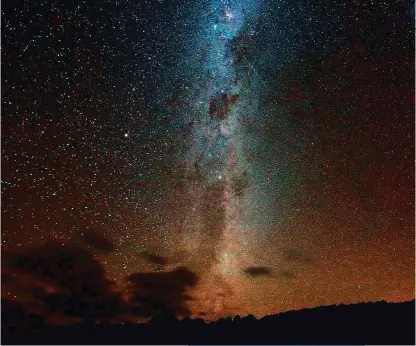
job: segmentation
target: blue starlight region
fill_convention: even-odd
[[[182,318],[187,316],[212,321],[223,317],[252,314],[257,317],[318,306],[378,301],[401,302],[414,299],[414,142],[413,113],[414,101],[412,8],[401,2],[363,1],[180,0],[136,1],[13,1],[3,3],[2,176],[2,300],[43,317],[47,324],[68,325],[78,323],[84,316],[67,302],[88,306],[94,319],[113,323],[145,321],[167,312]]]

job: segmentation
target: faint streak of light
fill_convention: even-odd
[[[243,53],[243,57],[247,63],[253,71],[257,76],[262,84],[266,87],[267,87],[267,85],[263,80],[252,64],[250,62],[244,54]]]

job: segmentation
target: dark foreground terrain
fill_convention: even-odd
[[[219,344],[329,344],[415,344],[415,301],[401,303],[388,303],[384,302],[322,307],[305,310],[295,311],[268,316],[258,320],[252,316],[223,319],[207,324],[202,319],[177,321],[174,317],[158,317],[145,324],[129,324],[117,325],[85,323],[68,327],[47,326],[42,323],[42,318],[33,315],[25,316],[25,322],[17,323],[18,313],[10,304],[2,304],[2,344]],[[26,326],[22,329],[14,326]]]

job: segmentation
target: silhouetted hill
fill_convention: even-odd
[[[93,324],[84,323],[67,327],[42,325],[42,318],[24,313],[19,307],[8,302],[2,303],[2,344],[219,344],[369,344],[415,344],[415,301],[408,302],[400,303],[389,303],[383,302],[321,307],[272,315],[257,320],[252,316],[221,319],[207,324],[201,319],[192,320],[188,318],[178,321],[172,316],[158,317],[145,324],[134,324],[112,325],[107,323]]]

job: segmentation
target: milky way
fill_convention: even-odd
[[[202,17],[196,43],[203,42],[192,54],[192,60],[201,62],[198,73],[193,76],[192,92],[189,96],[189,104],[182,114],[185,126],[188,126],[189,134],[186,138],[186,147],[183,159],[186,166],[185,172],[187,181],[186,191],[191,205],[178,227],[182,228],[185,247],[190,253],[201,247],[212,252],[212,257],[207,264],[207,280],[213,281],[214,276],[220,285],[228,284],[233,276],[238,276],[242,266],[241,259],[248,255],[244,241],[249,240],[244,235],[241,219],[243,215],[245,190],[249,188],[251,181],[246,169],[247,162],[242,145],[247,137],[241,122],[258,114],[253,101],[258,82],[254,76],[249,76],[240,69],[241,60],[246,58],[243,51],[245,42],[255,35],[257,9],[253,2],[229,1],[214,1]],[[213,304],[217,308],[219,297]]]

